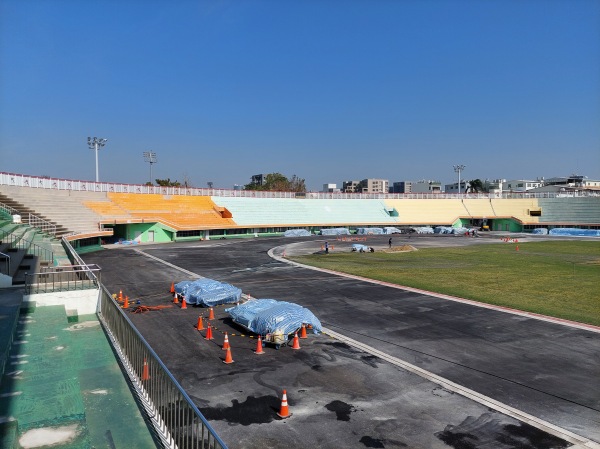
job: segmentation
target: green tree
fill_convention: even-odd
[[[264,182],[261,186],[252,182],[244,186],[244,190],[274,191],[283,191],[304,192],[306,191],[305,180],[293,175],[290,181],[287,177],[280,173],[276,172],[277,173],[271,173],[264,176]]]
[[[482,181],[478,178],[473,180],[469,181],[469,186],[470,184],[469,190],[474,193],[477,193],[484,192],[484,185]]]
[[[165,187],[169,187],[173,186],[174,187],[178,187],[182,184],[177,181],[171,181],[170,178],[166,178],[168,179],[157,179],[155,180],[157,185]]]

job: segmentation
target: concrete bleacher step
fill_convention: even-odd
[[[32,430],[50,432],[62,427],[69,427],[74,433],[73,440],[51,446],[60,449],[74,449],[96,447],[156,447],[134,400],[99,322],[94,315],[68,319],[63,305],[39,307],[19,317],[9,360],[11,366],[2,378],[0,385],[0,394],[9,394],[10,400],[0,402],[0,422],[18,422],[17,439],[29,438]],[[7,435],[15,431],[6,427]]]

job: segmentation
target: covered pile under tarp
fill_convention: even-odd
[[[415,230],[413,231],[419,234],[432,234],[434,233],[434,229],[431,227],[426,226],[424,227],[415,227],[411,229]]]
[[[202,278],[194,281],[184,281],[180,282],[175,285],[175,292],[179,295],[184,297],[187,304],[198,305],[210,307],[222,304],[236,303],[240,301],[242,290],[229,284],[206,278]]]
[[[300,329],[302,324],[308,325],[312,326],[313,332],[317,333],[321,331],[322,327],[320,322],[311,311],[299,305],[283,301],[278,301],[274,299],[256,299],[226,310],[234,321],[252,332],[260,335],[277,334],[288,335]]]
[[[321,229],[320,231],[321,235],[350,235],[349,229],[345,228],[332,228],[330,229]]]
[[[401,230],[395,227],[386,227],[382,229],[384,229],[384,233],[387,234],[400,234],[401,232]]]
[[[357,228],[357,235],[379,235],[384,234],[384,232],[383,228],[373,227],[371,228]]]
[[[590,229],[568,228],[554,228],[549,231],[549,235],[562,236],[581,236],[596,237],[600,237],[600,230]]]
[[[537,235],[548,235],[548,229],[546,228],[535,228],[534,230],[533,228],[532,234]]]
[[[311,236],[310,232],[304,229],[292,229],[284,232],[284,236],[287,237],[300,237]]]
[[[462,227],[461,227],[436,226],[438,227],[434,228],[434,233],[439,234],[454,234],[463,235],[469,232],[469,229]]]
[[[367,246],[362,244],[352,244],[351,251],[356,252],[369,252],[370,250],[371,249]]]

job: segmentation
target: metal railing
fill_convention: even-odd
[[[20,211],[4,203],[0,203],[0,210],[11,216],[17,215],[20,216],[24,223],[28,224],[33,227],[35,227],[48,234],[52,235],[56,235],[56,230],[57,226],[55,224],[41,218],[31,213],[26,214],[28,219],[24,220]]]
[[[41,272],[26,274],[25,285],[25,295],[89,289],[98,289],[100,268],[96,265],[71,265],[67,266],[43,268]]]
[[[3,242],[8,244],[10,248],[25,250],[27,254],[33,255],[39,258],[40,260],[48,262],[53,262],[54,258],[54,251],[36,244],[31,241],[24,238],[26,233],[20,235],[16,235],[0,229],[0,238]]]
[[[211,189],[179,186],[175,187],[151,186],[134,184],[108,183],[32,176],[0,172],[0,185],[59,190],[71,190],[75,191],[129,193],[173,195],[207,196],[228,197],[269,198],[335,199],[449,199],[472,198],[546,198],[567,197],[600,196],[600,192],[580,191],[556,193],[552,192],[538,193],[516,192],[490,193],[419,193],[401,194],[379,193],[351,193],[301,192],[265,191],[222,189]]]
[[[125,368],[129,372],[136,389],[140,391],[142,401],[165,446],[181,449],[226,449],[226,445],[218,436],[196,406],[122,310],[103,285],[100,292],[99,316],[117,351]]]
[[[193,402],[150,346],[135,327],[109,292],[98,280],[100,288],[98,311],[98,317],[103,326],[133,385],[145,410],[162,442],[164,447],[182,449],[228,449],[212,428]],[[89,272],[84,276],[88,279],[95,279],[98,272],[87,268],[92,266],[85,264],[66,238],[62,237],[62,243],[69,258],[74,263],[79,263],[83,270]]]
[[[3,272],[5,271],[0,270],[0,273],[3,273],[10,276],[10,255],[0,252],[1,259],[4,263],[4,265],[6,269],[5,273]]]

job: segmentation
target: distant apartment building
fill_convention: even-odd
[[[347,193],[355,193],[359,192],[358,187],[360,183],[360,181],[343,181],[342,186],[342,192]]]
[[[509,180],[502,183],[502,191],[507,192],[525,192],[532,189],[538,188],[544,185],[544,182],[541,180],[532,181],[534,180]]]
[[[460,184],[460,188],[459,189],[458,182],[456,182],[452,184],[446,184],[445,187],[445,193],[465,193],[467,192],[470,185],[468,181],[464,180],[461,180]]]
[[[384,179],[364,179],[360,181],[344,181],[342,184],[342,191],[346,193],[388,193],[389,187],[389,181]]]
[[[265,176],[264,174],[256,174],[258,175],[253,175],[251,178],[251,184],[253,185],[260,186],[264,185],[266,181]]]
[[[412,181],[404,181],[394,182],[391,189],[390,188],[390,193],[401,193],[405,194],[412,193],[441,193],[441,181],[421,180],[416,182]]]
[[[329,183],[327,184],[323,184],[323,187],[322,192],[325,193],[335,193],[340,192],[340,189],[337,188],[337,184],[333,183]]]
[[[487,192],[497,194],[502,193],[503,185],[503,183],[507,181],[505,179],[501,179],[489,180],[486,179],[483,183],[484,191]]]

